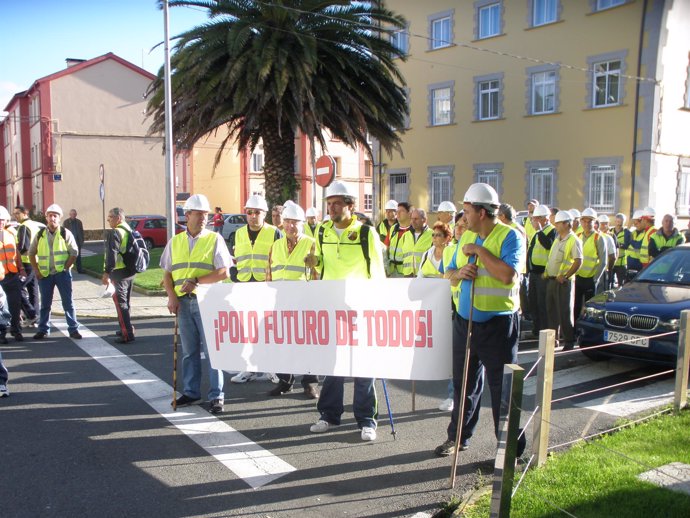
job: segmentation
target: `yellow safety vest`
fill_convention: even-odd
[[[320,271],[322,280],[335,280],[348,278],[359,279],[379,278],[383,273],[382,257],[379,250],[380,244],[375,240],[379,237],[374,229],[364,225],[353,216],[347,228],[345,228],[339,236],[333,228],[333,221],[330,220],[321,224],[323,231],[322,239],[316,238],[316,255],[319,260],[318,270]],[[360,234],[364,232],[369,232],[367,239],[367,249],[369,260],[369,267],[362,246]]]
[[[248,233],[248,225],[241,227],[236,233],[235,250],[235,257],[238,272],[237,277],[240,282],[248,282],[253,276],[256,281],[264,281],[266,277],[266,269],[268,265],[269,252],[274,242],[275,238],[276,227],[268,224],[264,224],[252,246]]]
[[[433,239],[433,231],[426,227],[415,241],[414,231],[412,228],[404,234],[402,239],[403,259],[403,275],[408,276],[413,276],[417,274],[419,269],[422,257],[425,251],[429,249],[432,245]]]
[[[431,248],[425,253],[423,255],[421,270],[423,277],[428,278],[439,278],[444,275],[437,269],[429,258],[429,254],[434,254],[435,249]],[[447,248],[443,252],[443,256],[441,262],[442,264],[445,257]]]
[[[546,266],[547,262],[548,262],[549,250],[548,250],[542,246],[537,236],[536,232],[532,239],[533,240],[537,240],[532,248],[531,259],[531,264],[538,266]],[[555,232],[555,227],[549,223],[542,231],[547,237],[549,235],[553,232]]]
[[[121,241],[118,254],[116,254],[116,260],[114,270],[126,268],[123,259],[123,255],[126,251],[127,245],[127,238],[130,232],[131,234],[131,229],[126,222],[118,225],[113,231],[119,233]],[[105,256],[104,258],[104,266],[105,264]]]
[[[600,236],[598,231],[594,231],[588,237],[582,236],[583,244],[583,258],[582,265],[577,274],[577,276],[584,278],[592,278],[600,261],[597,250],[597,244]]]
[[[30,219],[26,219],[19,225],[25,227],[25,231],[29,233],[30,239],[30,245],[35,240],[36,236],[41,228],[45,228],[44,225],[36,221]],[[23,263],[30,263],[28,248],[25,254],[21,254],[21,259]]]
[[[397,222],[389,229],[388,240],[389,238],[389,244],[387,253],[389,261],[389,274],[395,273],[402,274],[403,272],[404,255],[403,244],[403,239],[407,229],[403,234],[403,238],[400,237],[400,228]]]
[[[519,307],[519,284],[515,282],[505,284],[492,277],[477,256],[478,276],[474,279],[475,286],[474,307],[482,311],[493,312],[515,312]],[[481,245],[496,257],[500,258],[502,245],[509,233],[517,231],[499,221]],[[456,258],[456,264],[458,269],[469,263],[469,257],[459,252]],[[462,238],[459,247],[464,244]],[[464,232],[463,237],[469,232]]]
[[[191,279],[206,275],[216,270],[214,263],[214,257],[217,240],[217,233],[208,231],[199,236],[190,253],[187,232],[183,232],[174,236],[171,243],[171,273],[175,292],[179,296],[185,295],[181,288],[186,279]]]
[[[576,241],[580,239],[571,231],[566,239],[566,242],[563,255],[563,262],[559,266],[558,275],[565,275],[569,270],[574,262],[572,256],[572,250]],[[549,253],[549,259],[553,253],[557,253],[557,241],[555,241]],[[555,240],[561,240],[558,235]]]
[[[385,240],[388,235],[390,229],[395,223],[395,221],[392,225],[388,226],[387,225],[387,219],[384,218],[377,226],[377,230],[379,237],[382,242],[385,241]]]
[[[674,229],[672,235],[668,237],[665,236],[662,229],[658,229],[650,238],[650,241],[654,241],[656,245],[658,253],[667,249],[675,247],[685,242],[683,235],[679,233],[677,229]]]
[[[310,253],[311,249],[315,242],[314,238],[302,235],[291,253],[288,253],[287,238],[283,237],[275,242],[271,250],[271,276],[273,281],[282,280],[308,280],[307,271],[305,267],[304,258]]]
[[[629,253],[629,249],[624,249],[620,247],[624,244],[625,238],[625,229],[621,229],[621,231],[617,234],[615,233],[615,229],[611,229],[609,233],[614,239],[617,245],[618,245],[619,255],[614,264],[614,266],[627,266],[627,258]]]
[[[658,230],[653,226],[643,232],[642,243],[640,254],[640,261],[644,267],[650,262],[649,249],[649,241],[652,235]]]
[[[40,273],[44,277],[50,276],[50,257],[52,254],[56,273],[64,271],[65,264],[69,257],[69,251],[66,240],[63,237],[63,227],[58,227],[54,234],[52,245],[52,250],[49,249],[46,233],[50,231],[46,228],[40,237],[37,244],[37,261]]]
[[[525,232],[528,245],[529,244],[536,233],[537,232],[532,223],[531,219],[532,218],[528,215],[524,222],[524,227],[523,225]]]

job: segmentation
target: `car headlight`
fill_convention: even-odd
[[[596,322],[603,322],[604,318],[605,310],[594,307],[584,307],[584,315],[586,319]]]

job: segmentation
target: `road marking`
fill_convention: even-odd
[[[584,383],[634,370],[640,366],[632,363],[622,362],[593,362],[555,371],[553,375],[553,391],[575,385]],[[537,376],[535,371],[534,376],[525,381],[523,395],[536,395],[536,390]]]
[[[83,325],[80,329],[83,339],[74,341],[80,348],[106,368],[125,385],[179,430],[190,438],[255,490],[296,469],[269,451],[261,447],[223,421],[198,406],[185,407],[177,412],[172,411],[170,404],[172,391],[172,387],[98,336]],[[65,335],[69,335],[65,321],[52,321],[53,325]]]
[[[619,392],[580,403],[576,403],[576,406],[589,409],[619,417],[623,417],[640,412],[668,404],[673,401],[675,380],[668,379],[645,386]]]

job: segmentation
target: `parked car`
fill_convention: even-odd
[[[221,232],[222,235],[226,241],[231,241],[233,238],[236,231],[247,224],[247,219],[245,214],[233,214],[223,213],[224,219],[224,225]],[[209,216],[209,221],[207,224],[207,229],[213,230],[213,224]]]
[[[690,309],[690,245],[683,245],[666,251],[655,259],[630,282],[618,289],[605,292],[595,296],[587,302],[576,324],[576,331],[583,354],[595,360],[609,357],[624,357],[638,359],[649,362],[675,365],[678,347],[678,333],[652,338],[652,336],[679,330],[681,311]],[[623,341],[628,343],[587,351],[588,346]]]
[[[164,216],[156,215],[132,215],[125,218],[127,222],[133,230],[139,231],[149,250],[155,247],[165,246],[167,242],[167,220]],[[175,233],[177,234],[185,230],[185,227],[176,223]]]
[[[185,213],[182,206],[176,206],[177,223],[182,225],[186,225],[186,218]]]

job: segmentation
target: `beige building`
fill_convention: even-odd
[[[28,90],[15,94],[5,109],[9,114],[0,123],[2,142],[0,149],[0,199],[10,208],[19,203],[42,212],[52,203],[58,203],[65,212],[72,208],[77,208],[86,230],[103,228],[103,203],[101,199],[101,164],[104,172],[103,190],[105,210],[120,205],[130,214],[165,214],[165,179],[162,137],[146,137],[149,124],[145,114],[146,102],[143,96],[154,75],[111,53],[89,60],[67,60],[67,68],[35,81]]]
[[[686,132],[690,126],[689,71],[690,33],[690,2],[677,0],[417,0],[388,0],[385,4],[408,19],[408,29],[392,35],[392,41],[407,52],[408,60],[399,64],[409,87],[410,117],[403,144],[404,156],[385,157],[379,204],[390,198],[409,202],[433,212],[442,200],[459,200],[470,183],[480,181],[494,185],[502,199],[521,210],[532,197],[550,206],[581,209],[590,205],[602,213],[612,214],[650,205],[661,211],[688,215],[690,192],[690,143]]]

